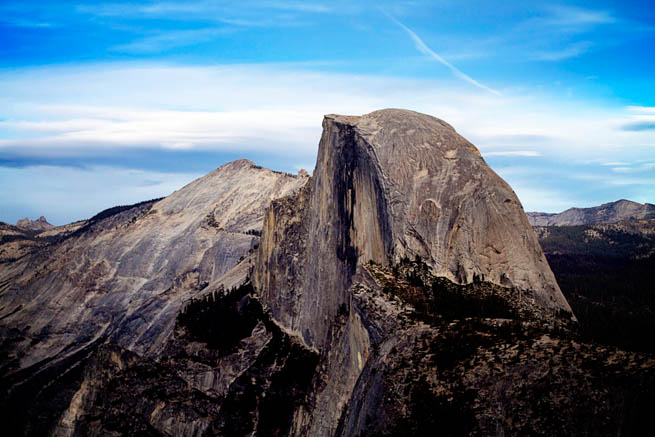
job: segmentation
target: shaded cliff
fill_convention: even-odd
[[[643,204],[623,199],[618,201],[604,204],[596,207],[584,208],[571,208],[559,213],[528,212],[526,213],[532,226],[570,226],[590,224],[608,224],[630,219],[635,219],[639,220],[655,218],[655,205],[647,203]]]

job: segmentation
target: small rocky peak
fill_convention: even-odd
[[[36,220],[33,221],[26,217],[17,221],[16,226],[21,229],[25,230],[34,231],[44,231],[55,226],[51,225],[43,215]]]
[[[217,169],[218,171],[225,170],[235,170],[246,169],[250,168],[257,167],[255,163],[247,159],[243,158],[239,159],[224,164]]]

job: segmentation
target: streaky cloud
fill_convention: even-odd
[[[461,71],[430,48],[424,42],[416,33],[385,11],[382,12],[388,16],[391,20],[403,29],[411,38],[414,42],[417,49],[450,69],[453,74],[457,77],[477,87],[496,95],[502,95],[499,91],[493,89],[477,81]]]
[[[559,6],[550,6],[548,9],[553,13],[553,17],[552,17],[546,21],[550,24],[560,26],[583,25],[593,25],[614,23],[616,20],[608,11],[586,9],[570,6]]]
[[[580,56],[588,51],[593,45],[593,43],[586,41],[580,41],[558,50],[536,52],[532,58],[539,61],[559,61]]]
[[[632,112],[645,113],[655,113],[655,107],[637,106],[628,106],[626,109]]]
[[[516,151],[501,151],[483,152],[483,156],[495,156],[516,157],[536,157],[541,156],[540,152],[528,150],[520,150]]]
[[[183,47],[192,46],[198,44],[210,42],[215,38],[222,35],[233,33],[234,29],[224,28],[207,28],[200,29],[164,32],[132,41],[132,42],[111,47],[110,50],[114,51],[137,54],[146,54],[163,52]]]
[[[629,123],[622,126],[621,129],[625,131],[644,131],[655,130],[655,121],[639,121],[637,122]]]

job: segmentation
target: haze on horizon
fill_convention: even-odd
[[[87,218],[105,208],[166,195],[228,161],[243,157],[269,168],[292,172],[302,168],[313,169],[324,113],[361,114],[388,107],[408,108],[444,119],[478,147],[491,167],[513,187],[527,211],[558,212],[573,206],[586,207],[620,199],[655,203],[655,49],[655,7],[651,1],[488,2],[401,1],[349,2],[244,1],[237,3],[205,0],[140,2],[6,1],[0,5],[0,219],[14,224],[19,218],[45,216],[56,225]]]

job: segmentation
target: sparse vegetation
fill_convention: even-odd
[[[413,262],[406,257],[398,264],[393,265],[388,269],[381,269],[375,264],[369,264],[378,270],[387,273],[377,275],[383,285],[383,291],[388,294],[396,296],[413,307],[417,317],[425,321],[430,321],[436,318],[450,320],[470,317],[485,318],[498,318],[515,319],[519,317],[518,311],[506,297],[516,293],[512,290],[479,280],[471,284],[462,285],[456,284],[445,278],[432,276],[428,265],[417,256]]]
[[[233,289],[228,292],[222,289],[198,299],[193,299],[187,303],[178,316],[177,321],[179,325],[187,329],[192,337],[207,344],[211,347],[219,350],[223,353],[229,352],[244,338],[250,335],[257,322],[262,318],[262,309],[260,303],[250,296],[253,291],[252,284],[248,282],[237,288]]]
[[[62,237],[64,239],[79,236],[85,233],[95,225],[100,222],[123,212],[133,209],[151,205],[164,198],[158,198],[140,202],[130,205],[122,205],[113,207],[102,211],[89,219],[86,224],[73,232]],[[137,220],[136,216],[133,216],[129,222],[133,223]]]

